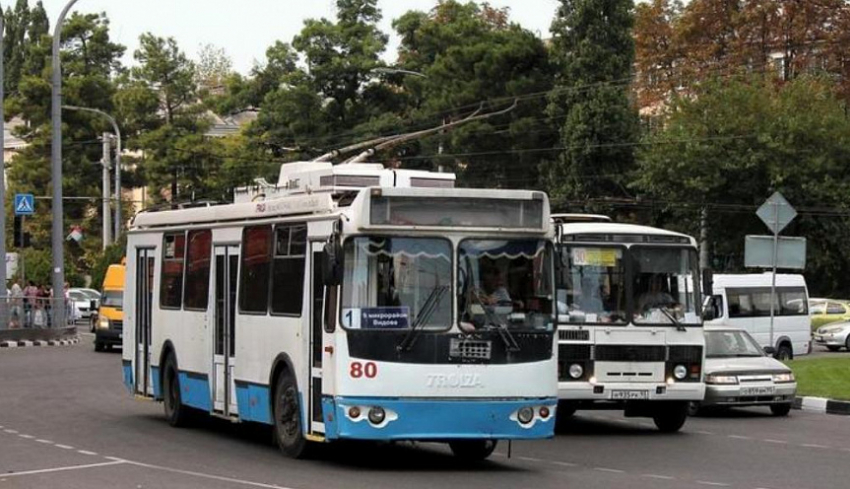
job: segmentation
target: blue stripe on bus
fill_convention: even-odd
[[[508,400],[442,400],[346,397],[324,397],[323,406],[326,435],[327,439],[416,440],[476,439],[486,438],[497,439],[540,439],[554,436],[554,408],[557,404],[557,398]],[[518,421],[509,419],[522,406],[550,406],[552,413],[547,420],[536,419],[531,426],[522,426]],[[379,406],[396,414],[398,419],[386,422],[382,427],[374,427],[366,418],[370,406]],[[358,422],[346,417],[346,410],[352,406],[361,406],[362,413]]]
[[[157,400],[162,400],[163,398],[161,388],[161,378],[160,374],[159,367],[155,366],[151,366],[151,381],[153,389],[154,398]]]
[[[132,365],[130,360],[122,360],[123,374],[123,381],[125,386],[131,393],[134,392],[133,375]]]
[[[211,393],[209,381],[207,375],[193,372],[189,373],[180,371],[179,374],[179,383],[181,390],[181,400],[183,404],[208,412],[211,411]]]
[[[270,411],[270,388],[267,386],[236,381],[236,393],[239,417],[243,420],[248,421],[253,421],[268,424],[272,424],[272,417]]]

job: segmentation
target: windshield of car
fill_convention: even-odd
[[[452,285],[452,248],[449,240],[435,238],[367,237],[356,237],[347,240],[344,245],[344,273],[342,287],[341,324],[350,329],[392,330],[407,329],[416,324],[418,329],[442,330],[451,327],[452,302],[450,293],[439,293]]]
[[[632,283],[635,324],[700,324],[700,319],[697,313],[698,291],[695,286],[698,282],[697,258],[695,250],[678,248],[638,246],[630,249],[632,260]]]
[[[558,278],[558,313],[560,321],[571,323],[608,323],[623,324],[627,323],[626,304],[626,276],[623,247],[566,246],[561,249],[560,261],[564,264]]]
[[[824,314],[826,311],[826,301],[809,301],[809,305],[811,314]]]
[[[761,348],[749,334],[743,331],[710,331],[706,333],[706,358],[745,357],[760,357],[764,355]]]
[[[102,294],[101,299],[101,306],[112,307],[120,309],[123,305],[123,291],[119,291],[107,290]]]
[[[553,283],[550,247],[546,241],[525,239],[503,240],[468,239],[461,242],[458,251],[458,305],[459,321],[478,329],[488,327],[500,327],[515,330],[541,330],[548,331],[553,328]]]
[[[69,300],[70,299],[74,301],[86,301],[86,302],[90,301],[89,297],[87,295],[80,291],[70,290],[68,293]]]

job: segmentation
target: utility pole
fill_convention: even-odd
[[[103,148],[102,167],[103,187],[102,192],[103,200],[102,204],[103,214],[103,251],[107,248],[110,243],[110,234],[111,230],[110,215],[111,212],[109,203],[111,194],[110,189],[110,173],[111,159],[110,155],[111,149],[111,134],[103,132]]]
[[[8,304],[5,295],[5,289],[7,281],[6,270],[6,248],[5,195],[5,161],[3,161],[0,170],[0,257],[1,255],[4,263],[0,267],[0,284],[4,287],[0,293],[4,298],[0,303],[0,330],[8,328]],[[5,80],[4,67],[4,46],[3,39],[5,26],[2,6],[0,6],[0,133],[3,140],[3,151],[5,156],[4,99],[4,84]]]
[[[54,298],[64,297],[64,227],[63,188],[61,109],[61,65],[60,61],[61,33],[65,18],[70,9],[79,0],[70,0],[61,12],[54,29],[52,48],[52,106],[51,110],[52,124],[52,140],[51,157],[53,201],[52,206],[52,250],[53,278],[52,282]],[[52,307],[54,327],[63,327],[65,323],[65,306],[57,307]]]

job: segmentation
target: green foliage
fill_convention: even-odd
[[[30,281],[38,285],[42,285],[51,286],[53,277],[52,270],[52,255],[49,248],[29,248],[24,250],[20,250],[24,263],[25,282],[22,278],[21,275],[20,261],[18,272],[14,277],[10,277],[12,281],[18,281],[22,286]],[[65,280],[72,286],[84,286],[84,278],[78,269],[76,261],[66,254],[65,267]]]
[[[558,160],[550,163],[547,173],[550,194],[557,207],[572,201],[582,202],[589,198],[626,196],[627,173],[634,167],[634,149],[632,145],[638,138],[637,111],[630,100],[628,84],[634,59],[634,43],[631,32],[634,6],[632,0],[561,0],[552,28],[553,36],[552,55],[558,67],[557,83],[547,110],[553,120],[562,122],[561,133],[562,151]]]
[[[850,123],[836,97],[830,80],[802,77],[786,85],[780,86],[756,80],[716,80],[703,84],[696,96],[675,100],[661,130],[646,136],[634,185],[648,197],[661,202],[658,224],[693,234],[698,234],[698,212],[704,207],[708,208],[710,237],[716,269],[740,272],[743,268],[743,243],[745,234],[767,234],[767,230],[754,214],[755,209],[774,191],[781,191],[792,204],[803,212],[783,233],[808,237],[807,282],[812,295],[850,294],[845,278],[850,271],[850,263],[844,250],[850,232],[848,226],[846,194],[850,180],[845,163],[850,157]],[[828,212],[807,211],[821,208],[832,209]]]
[[[102,252],[97,256],[91,269],[91,288],[100,289],[108,267],[113,264],[120,264],[126,255],[126,248],[127,240],[125,235],[122,239],[118,240],[110,245]]]

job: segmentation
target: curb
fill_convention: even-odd
[[[850,415],[850,401],[842,401],[823,398],[806,396],[808,397],[796,397],[793,406],[796,409],[812,412],[840,415]]]
[[[79,336],[74,338],[58,340],[34,340],[4,341],[0,342],[0,348],[19,348],[39,346],[66,346],[78,344],[80,340]]]

